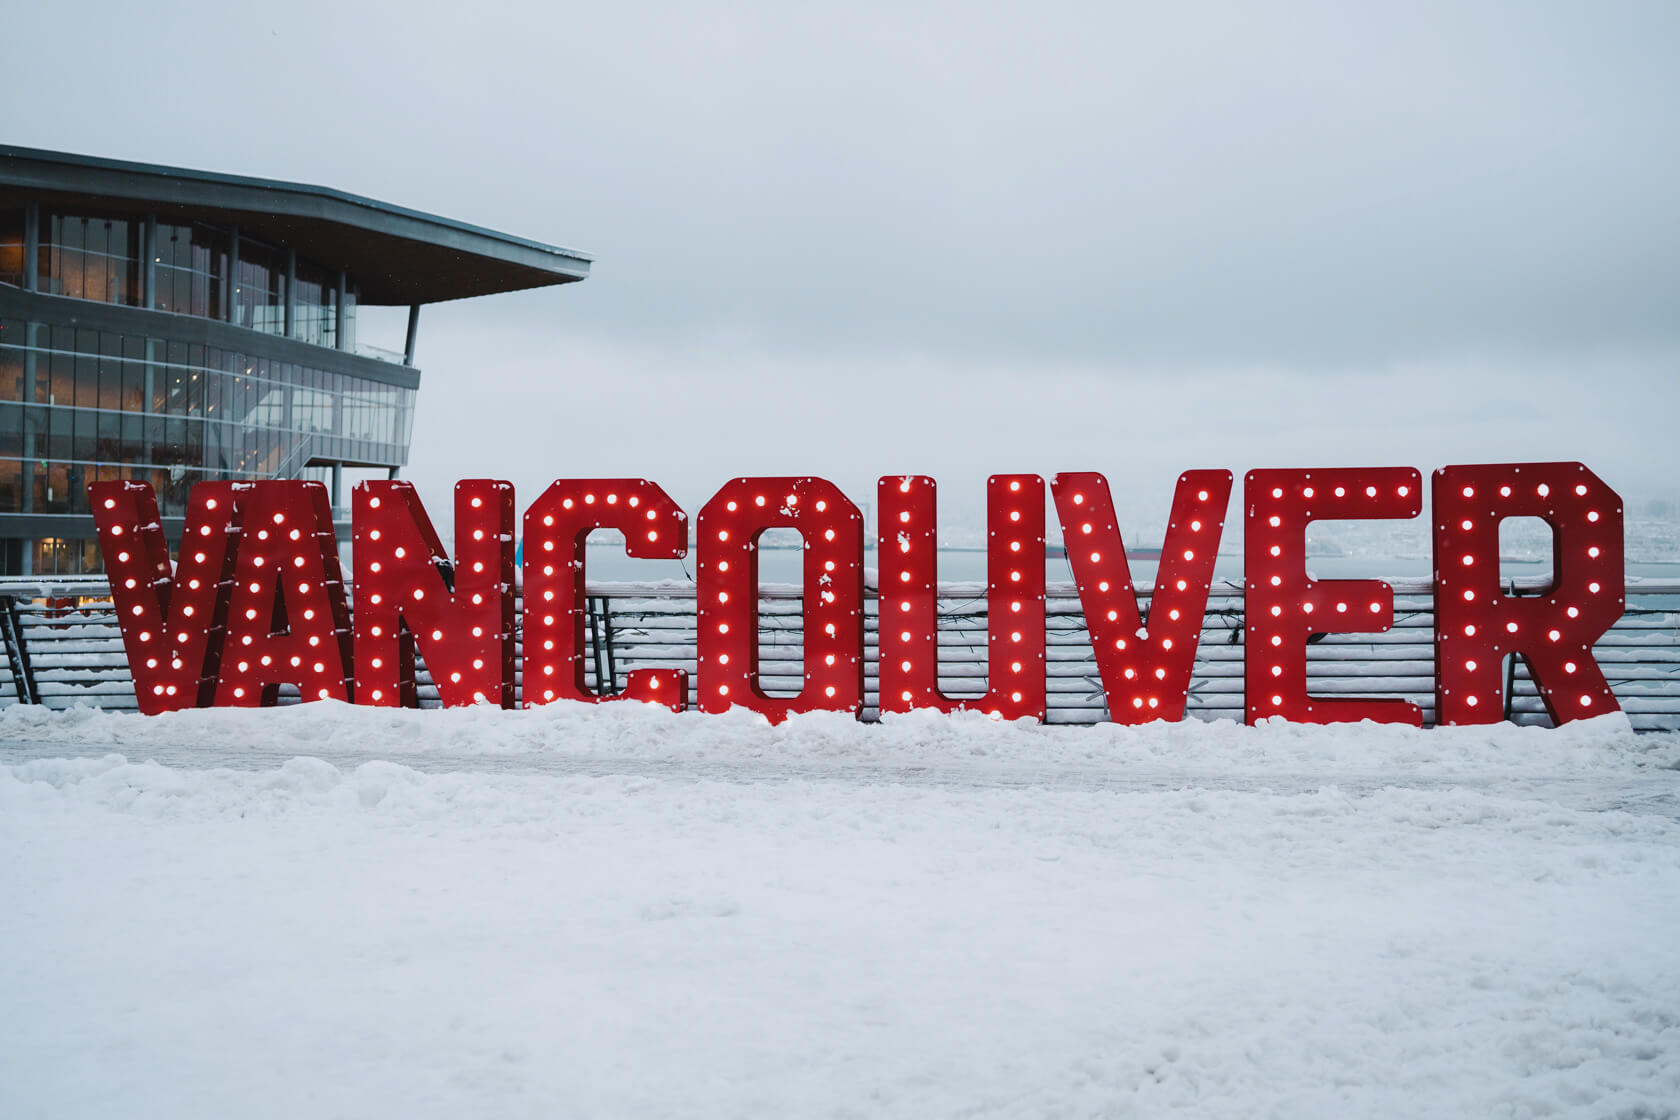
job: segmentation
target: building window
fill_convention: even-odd
[[[226,314],[224,280],[227,269],[227,236],[219,231],[198,224],[182,225],[158,223],[155,242],[156,307],[161,310],[201,317],[224,318]]]
[[[132,305],[140,303],[139,250],[141,222],[128,218],[110,218],[52,214],[43,216],[40,255],[40,288],[48,293],[101,302]]]
[[[235,294],[235,324],[270,334],[285,334],[285,301],[286,255],[266,246],[242,238],[239,247]]]
[[[0,283],[21,287],[24,282],[25,214],[21,209],[0,209]]]

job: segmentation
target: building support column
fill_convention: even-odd
[[[286,277],[286,290],[284,306],[284,336],[288,338],[296,338],[296,283],[297,257],[295,249],[289,249],[287,254]]]
[[[420,304],[410,304],[409,310],[404,353],[404,365],[410,367],[414,366],[414,355],[417,336]]]
[[[38,203],[30,202],[25,205],[24,254],[24,290],[33,292],[39,290],[39,277],[40,215]]]
[[[229,254],[229,273],[225,287],[227,295],[225,311],[225,322],[235,322],[238,290],[237,279],[239,271],[239,244],[240,238],[238,225],[233,225],[230,229]]]
[[[335,515],[343,509],[341,499],[343,468],[343,463],[335,461],[331,465],[330,498],[330,504]]]
[[[339,270],[337,286],[337,298],[335,312],[335,347],[340,350],[347,350],[351,348],[346,339],[346,307],[348,291],[348,281],[347,272]]]
[[[157,225],[156,215],[147,215],[142,228],[142,307],[154,310],[157,306],[156,285],[157,271],[156,267],[157,259],[156,247]]]

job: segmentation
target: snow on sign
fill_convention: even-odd
[[[415,648],[423,653],[445,705],[515,705],[515,503],[510,483],[479,478],[456,485],[454,562],[408,482],[365,482],[354,489],[354,596],[346,596],[325,488],[311,481],[205,482],[193,488],[178,562],[172,565],[149,484],[95,481],[88,489],[140,707],[148,714],[189,707],[273,705],[283,684],[309,699],[334,698],[372,706],[415,705]],[[1504,713],[1501,659],[1523,656],[1555,723],[1618,710],[1591,650],[1624,610],[1622,500],[1582,463],[1562,462],[1443,467],[1432,478],[1438,723],[1497,723]],[[864,522],[856,506],[832,483],[813,477],[735,478],[703,506],[693,537],[698,553],[698,706],[708,713],[743,706],[778,721],[797,711],[863,712],[865,672]],[[1321,723],[1354,720],[1421,724],[1418,706],[1398,699],[1323,699],[1308,694],[1306,649],[1312,634],[1386,631],[1393,623],[1393,591],[1379,580],[1312,580],[1305,569],[1305,526],[1316,519],[1415,518],[1423,508],[1422,477],[1412,468],[1252,470],[1244,479],[1245,718]],[[1002,718],[1045,719],[1045,480],[1025,474],[992,476],[988,486],[988,693],[978,700],[951,700],[938,689],[936,486],[927,476],[889,476],[879,480],[879,674],[881,711],[978,709]],[[1133,585],[1107,482],[1099,473],[1058,474],[1050,488],[1112,720],[1126,723],[1181,719],[1234,478],[1224,470],[1195,470],[1179,477],[1148,615]],[[592,694],[584,676],[585,538],[595,528],[620,531],[632,557],[683,558],[691,540],[687,516],[657,484],[643,479],[567,479],[554,482],[524,514],[523,702],[636,700],[684,709],[688,675],[679,669],[637,669],[620,696]],[[758,537],[771,528],[796,528],[804,538],[804,688],[795,696],[768,696],[758,684]],[[1498,523],[1511,516],[1539,516],[1554,529],[1554,584],[1539,595],[1503,594],[1498,577]]]

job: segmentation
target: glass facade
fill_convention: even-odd
[[[70,212],[41,206],[32,228],[22,208],[0,208],[0,285],[27,288],[29,238],[33,229],[35,290],[43,294],[227,322],[258,334],[288,337],[323,349],[319,362],[285,360],[173,338],[169,318],[138,334],[79,325],[76,314],[0,318],[0,528],[9,516],[87,515],[86,483],[125,478],[151,483],[164,518],[183,516],[190,487],[201,479],[330,478],[335,466],[394,468],[406,462],[415,390],[345,372],[333,352],[354,350],[355,293],[344,274],[230,230],[194,221]],[[102,569],[90,523],[83,529],[24,539],[0,535],[0,574],[71,574]],[[275,345],[253,341],[252,350],[273,352]]]
[[[292,300],[290,337],[332,348],[353,349],[356,297],[346,284],[342,296],[346,338],[341,348],[338,333],[342,278],[338,273],[302,259],[295,260],[295,281],[288,292],[289,254],[243,235],[237,242],[237,268],[229,266],[235,251],[233,232],[201,223],[157,222],[152,241],[152,308],[168,312],[227,321],[268,334],[287,336],[287,301]],[[90,216],[43,210],[40,214],[37,255],[38,290],[49,294],[131,306],[145,306],[145,219],[132,216]],[[25,278],[25,223],[22,209],[0,209],[0,282],[21,288]]]
[[[310,460],[393,467],[406,461],[415,391],[316,366],[279,362],[203,345],[54,324],[0,319],[0,514],[87,514],[86,483],[98,479],[133,479],[152,483],[164,517],[182,516],[191,484],[206,479],[246,480],[297,475]],[[31,570],[38,574],[85,570],[91,555],[80,540],[37,540]]]

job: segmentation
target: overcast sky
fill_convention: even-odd
[[[1680,299],[1680,4],[1306,5],[1034,5],[495,3],[13,5],[7,10],[8,142],[324,184],[595,254],[594,274],[581,285],[430,307],[422,315],[418,361],[424,371],[409,474],[431,493],[463,474],[512,477],[528,500],[553,476],[632,474],[654,478],[692,509],[733,474],[824,473],[864,498],[878,473],[933,473],[951,510],[976,508],[987,472],[1095,469],[1109,474],[1122,507],[1164,508],[1175,472],[1186,467],[1381,464],[1579,457],[1629,496],[1679,496]]]

